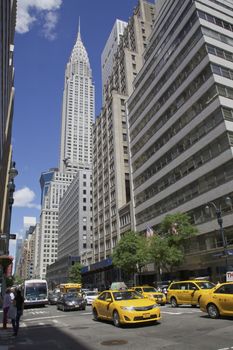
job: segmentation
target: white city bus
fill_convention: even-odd
[[[22,287],[22,294],[24,298],[24,305],[27,306],[39,306],[39,305],[43,306],[47,304],[48,304],[48,288],[47,281],[45,280],[36,279],[33,279],[29,280],[25,280]]]

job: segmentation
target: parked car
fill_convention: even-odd
[[[83,297],[86,302],[87,305],[91,305],[94,299],[97,298],[98,294],[99,296],[98,292],[94,291],[87,291],[83,293]]]
[[[165,305],[166,303],[166,295],[162,292],[157,291],[157,289],[151,286],[145,285],[143,286],[136,286],[132,288],[134,290],[140,293],[145,297],[146,297],[155,301],[159,304],[161,305]]]
[[[132,290],[108,290],[103,292],[93,301],[92,305],[93,319],[96,320],[100,319],[113,321],[114,325],[118,327],[124,324],[140,323],[152,321],[156,321],[161,320],[160,309],[156,303],[152,300],[145,298],[137,292]]]
[[[169,286],[167,292],[167,300],[170,304],[171,302],[172,307],[176,307],[180,305],[181,304],[189,304],[193,306],[195,306],[199,304],[200,298],[202,294],[207,293],[213,288],[215,287],[215,284],[209,281],[205,280],[188,280],[186,281],[172,282]]]
[[[67,293],[60,296],[57,302],[57,310],[67,311],[70,310],[85,310],[86,307],[86,303],[84,299],[81,294],[75,293]]]
[[[54,305],[57,304],[58,299],[60,295],[60,293],[53,292],[49,292],[48,297],[48,302],[50,305]]]
[[[202,295],[200,299],[200,307],[201,311],[206,312],[207,312],[210,318],[215,319],[220,317],[221,316],[233,316],[233,282],[227,282],[225,283],[219,284],[207,294]]]

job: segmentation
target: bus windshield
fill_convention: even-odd
[[[48,302],[48,288],[47,281],[45,280],[26,280],[24,283],[22,288],[23,292],[24,300],[25,298],[24,304],[29,306],[32,305],[46,305]]]
[[[26,299],[43,299],[47,297],[47,285],[44,283],[27,283],[26,286],[25,295]]]

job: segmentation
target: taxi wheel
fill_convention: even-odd
[[[94,308],[92,312],[94,321],[98,321],[99,317],[98,319],[98,314],[96,309]]]
[[[120,327],[120,318],[118,312],[115,310],[113,313],[113,322],[115,327]]]
[[[220,314],[218,309],[217,306],[216,306],[213,304],[209,304],[207,307],[207,311],[210,318],[215,319],[219,318]]]
[[[172,297],[170,301],[171,302],[171,306],[174,307],[178,307],[178,305],[177,301],[175,297]]]

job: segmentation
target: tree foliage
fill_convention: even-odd
[[[129,231],[123,235],[121,239],[115,248],[113,252],[112,259],[114,265],[119,268],[128,273],[134,273],[141,269],[149,260],[147,242],[144,236],[142,236],[135,232]]]
[[[149,240],[149,252],[151,259],[157,267],[159,275],[161,268],[170,271],[174,268],[172,267],[179,266],[184,260],[184,244],[186,240],[194,235],[198,230],[192,225],[191,225],[189,216],[185,213],[176,213],[167,215],[161,223],[157,234],[154,234]]]
[[[14,284],[17,285],[21,285],[24,281],[22,277],[18,275],[14,275],[13,277],[14,281]]]
[[[81,283],[82,278],[81,274],[81,270],[82,266],[79,262],[76,262],[74,265],[73,264],[69,270],[69,273],[68,282],[77,283]]]

